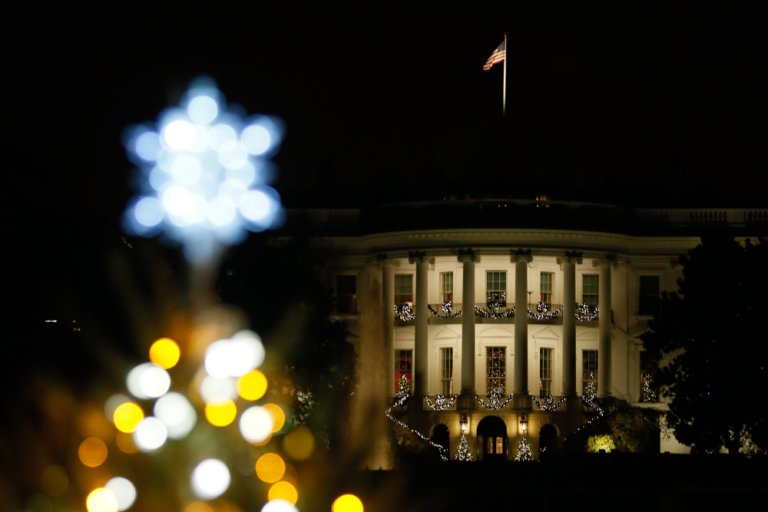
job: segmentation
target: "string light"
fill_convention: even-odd
[[[643,377],[643,381],[641,399],[642,402],[653,402],[657,401],[657,396],[654,390],[650,386],[650,377],[647,372]]]
[[[519,443],[517,457],[516,455],[515,461],[521,462],[525,462],[534,461],[531,451],[530,446],[525,436],[523,436]]]
[[[582,303],[579,307],[579,311],[575,315],[577,320],[585,322],[594,320],[598,316],[599,312],[599,305],[596,305],[594,312],[590,312],[589,304]]]
[[[435,397],[435,403],[433,404],[429,397],[425,397],[427,403],[430,408],[437,411],[442,411],[447,410],[451,407],[458,396],[457,394],[454,394],[452,398],[446,404],[445,402],[446,398],[443,394],[439,393]]]
[[[590,379],[587,384],[585,391],[585,396],[587,400],[592,401],[596,397],[597,393],[597,389],[596,384],[594,380],[594,376],[593,372],[590,372]]]
[[[549,394],[544,397],[544,403],[539,402],[533,395],[531,398],[541,410],[548,411],[554,411],[558,409],[565,401],[566,396],[560,397],[562,398],[554,405],[554,396]]]
[[[428,309],[436,318],[445,319],[450,319],[458,317],[463,313],[460,309],[457,313],[453,313],[453,307],[451,301],[446,301],[441,304],[441,308],[442,314],[437,312],[431,305],[428,305]]]
[[[476,395],[476,399],[481,406],[488,409],[493,410],[499,410],[505,407],[513,398],[513,394],[510,394],[502,403],[501,398],[503,394],[498,391],[496,387],[487,394],[487,397],[490,403],[486,403],[479,395]]]
[[[515,307],[511,307],[507,308],[505,312],[501,312],[502,306],[500,302],[491,302],[487,304],[487,309],[483,309],[475,306],[476,315],[486,318],[507,318],[513,316],[515,312]]]
[[[473,457],[469,450],[468,444],[467,440],[463,431],[462,430],[460,443],[455,456],[453,460],[462,461],[473,461]]]
[[[537,313],[535,313],[529,309],[527,311],[529,316],[534,319],[539,320],[549,320],[554,318],[558,316],[564,310],[564,305],[562,305],[556,310],[548,314],[549,309],[549,305],[544,302],[537,302]]]
[[[407,425],[393,416],[392,411],[397,407],[403,406],[407,401],[410,396],[410,392],[406,389],[401,396],[399,390],[392,405],[385,412],[388,419],[400,427],[415,435],[422,440],[428,443],[439,450],[440,457],[444,461],[448,461],[448,450],[441,445],[434,442],[416,430],[411,428]],[[403,380],[402,378],[400,382],[402,384]]]
[[[412,307],[408,304],[404,304],[399,310],[397,305],[394,305],[394,310],[396,319],[407,322],[413,320],[415,317],[415,312],[412,312]]]

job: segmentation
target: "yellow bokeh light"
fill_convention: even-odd
[[[107,446],[100,438],[92,437],[83,441],[79,446],[78,453],[80,460],[83,464],[89,467],[96,467],[102,464],[106,460],[108,453]]]
[[[133,432],[136,428],[139,422],[144,419],[144,414],[142,409],[138,405],[131,402],[127,402],[119,406],[115,411],[113,418],[116,428],[122,432],[129,433]]]
[[[243,399],[251,401],[257,400],[266,394],[267,387],[267,380],[263,373],[257,370],[254,370],[238,378],[237,385],[238,393]]]
[[[198,501],[190,504],[184,509],[184,512],[212,512],[212,508],[205,502]]]
[[[236,417],[237,411],[235,403],[230,400],[226,399],[224,400],[210,403],[205,405],[205,415],[207,419],[212,425],[221,427],[226,426],[232,423]]]
[[[268,453],[263,455],[257,460],[255,468],[258,478],[263,481],[269,483],[277,482],[283,477],[286,468],[285,463],[279,455],[272,453]]]
[[[67,488],[69,484],[69,480],[66,471],[61,466],[55,465],[50,465],[42,473],[40,479],[40,484],[45,493],[55,497],[61,495]]]
[[[315,447],[315,441],[313,435],[308,429],[301,428],[286,435],[283,441],[283,446],[288,455],[295,460],[305,460],[311,456]]]
[[[89,494],[86,500],[86,505],[88,512],[118,512],[118,504],[115,495],[109,490],[102,488],[97,488]]]
[[[360,499],[354,495],[350,494],[346,494],[337,498],[333,503],[332,508],[332,512],[363,512],[364,508]]]
[[[123,432],[118,432],[116,436],[116,443],[119,449],[123,452],[128,454],[132,454],[138,452],[139,450],[134,441],[132,434],[127,433]]]
[[[270,500],[281,499],[289,502],[295,505],[298,499],[298,494],[296,488],[288,482],[278,482],[271,487],[268,493],[268,499]]]
[[[178,363],[180,356],[180,350],[178,344],[169,338],[161,338],[154,342],[150,348],[149,354],[151,362],[165,369],[173,368]]]
[[[272,438],[272,434],[270,433],[269,435],[264,441],[260,442],[251,442],[252,445],[257,446],[264,446],[270,442]]]
[[[285,423],[286,418],[283,410],[278,406],[274,404],[266,404],[262,407],[269,412],[273,419],[274,425],[272,431],[273,433],[277,432],[282,429]]]

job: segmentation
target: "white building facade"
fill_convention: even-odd
[[[337,294],[337,318],[347,321],[359,357],[357,407],[390,402],[402,375],[410,382],[413,395],[406,410],[397,413],[412,427],[456,452],[463,426],[475,460],[514,459],[524,424],[534,455],[542,438],[563,437],[588,421],[580,397],[591,378],[597,383],[597,398],[611,397],[644,407],[666,408],[664,403],[641,401],[642,376],[660,364],[645,357],[640,336],[646,330],[662,291],[674,292],[682,275],[678,257],[699,244],[701,231],[725,226],[744,230],[768,219],[766,210],[626,210],[610,206],[532,201],[485,200],[388,206],[368,216],[364,210],[306,210],[299,213],[312,229],[314,247],[325,253],[327,263],[323,278]],[[480,408],[476,396],[484,398],[494,388],[515,396],[502,410]],[[436,394],[460,395],[449,411],[433,411],[424,398],[434,401]],[[532,398],[542,402],[547,394],[565,402],[557,411],[542,411]],[[687,450],[672,437],[661,439],[661,451],[682,452]],[[394,313],[407,304],[414,318]],[[364,416],[356,428],[363,428],[376,420]],[[402,229],[403,216],[419,229]],[[390,214],[402,217],[392,226],[385,221]],[[370,435],[382,436],[382,429],[371,428]],[[429,218],[439,219],[430,230]]]

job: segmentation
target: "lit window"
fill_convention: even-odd
[[[641,397],[646,377],[648,378],[649,382],[653,379],[654,374],[658,369],[659,365],[659,361],[648,356],[646,351],[644,350],[640,352],[640,381]],[[657,390],[651,387],[657,397],[658,395]]]
[[[453,368],[453,348],[441,348],[441,369],[442,373],[441,378],[441,391],[443,395],[448,396],[453,394],[452,382]]]
[[[356,314],[356,276],[352,275],[339,275],[336,280],[337,302],[336,310],[338,314]]]
[[[501,303],[502,306],[506,306],[506,272],[502,271],[488,271],[486,274],[486,291],[487,302],[496,302]]]
[[[549,348],[540,348],[540,399],[548,395],[552,394],[552,353],[553,349]]]
[[[399,306],[406,304],[413,305],[413,275],[396,275],[394,284],[395,286],[395,304]]]
[[[639,285],[639,304],[638,311],[639,315],[652,315],[658,307],[660,298],[660,280],[659,276],[649,275],[644,276],[640,276]]]
[[[440,283],[442,302],[453,302],[453,275],[452,271],[447,273],[440,273]]]
[[[397,392],[399,383],[404,374],[409,384],[409,388],[412,393],[413,389],[413,376],[412,372],[413,360],[413,350],[395,350],[395,393]]]
[[[486,378],[486,382],[487,394],[494,390],[503,394],[505,393],[506,383],[505,347],[487,347]]]
[[[548,304],[552,304],[553,295],[554,273],[544,273],[544,272],[540,274],[540,301]]]
[[[595,274],[585,274],[583,277],[583,298],[582,302],[592,307],[599,305],[599,275]]]

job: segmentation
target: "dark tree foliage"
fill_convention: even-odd
[[[729,236],[702,237],[702,243],[679,258],[683,268],[683,279],[678,281],[679,293],[663,293],[659,308],[649,325],[650,330],[640,336],[651,357],[660,358],[665,354],[672,361],[655,373],[653,385],[661,387],[663,396],[672,398],[667,416],[668,426],[674,429],[677,439],[697,453],[713,453],[725,446],[732,455],[749,441],[766,449],[766,409],[758,401],[768,383],[765,331],[768,302],[768,244],[761,239],[757,245],[748,240],[742,245]]]
[[[219,292],[223,302],[237,306],[247,314],[252,326],[261,336],[267,349],[266,373],[268,377],[277,377],[277,381],[270,380],[270,387],[279,387],[293,395],[295,417],[332,446],[342,435],[350,397],[354,390],[355,374],[354,347],[346,341],[348,331],[345,323],[331,320],[334,307],[333,291],[320,281],[322,262],[310,249],[305,239],[277,243],[253,237],[236,249],[223,264],[219,282]],[[311,392],[313,406],[308,410],[305,403],[298,399]]]

